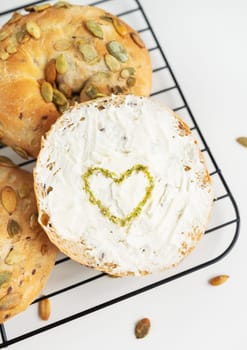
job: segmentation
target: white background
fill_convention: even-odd
[[[247,76],[247,2],[239,0],[186,0],[141,0],[144,8],[186,97],[188,102],[239,205],[241,216],[241,228],[239,240],[231,253],[219,263],[210,267],[93,314],[12,346],[9,349],[95,349],[99,348],[113,350],[140,349],[199,350],[218,349],[229,350],[234,348],[238,350],[246,349],[247,337],[246,325],[247,297],[246,268],[247,227],[247,208],[246,204],[247,190],[246,180],[247,162],[247,150],[236,143],[235,138],[243,135],[247,136],[247,114],[246,110],[247,90],[246,86]],[[143,317],[150,317],[152,325],[150,333],[145,339],[136,340],[133,333],[135,321]],[[210,277],[222,273],[231,275],[229,281],[223,285],[216,288],[209,286],[207,282]],[[15,1],[17,5],[22,1]]]

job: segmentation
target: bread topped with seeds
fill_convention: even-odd
[[[65,2],[60,2],[52,6],[48,4],[27,7],[28,14],[22,15],[16,12],[0,31],[0,141],[10,146],[25,159],[31,156],[36,157],[39,151],[41,137],[50,127],[62,112],[77,101],[84,101],[111,94],[124,94],[131,93],[139,95],[149,95],[151,88],[151,77],[152,73],[149,53],[139,35],[134,29],[115,16],[95,7],[71,5]]]
[[[33,188],[33,178],[32,174],[15,166],[7,157],[0,156],[0,323],[4,322],[13,316],[27,308],[30,303],[38,296],[46,283],[54,264],[57,253],[57,249],[49,240],[37,221],[37,212]]]
[[[211,181],[202,155],[196,141],[189,128],[173,111],[147,98],[128,95],[126,96],[114,96],[83,103],[73,107],[64,113],[56,122],[43,140],[34,173],[35,189],[39,214],[39,221],[50,238],[60,250],[78,262],[116,276],[133,275],[141,275],[165,270],[176,265],[195,248],[206,228],[211,210],[213,198]]]

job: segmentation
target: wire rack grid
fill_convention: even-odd
[[[153,86],[151,97],[167,104],[183,118],[188,124],[198,140],[205,157],[215,188],[214,210],[209,227],[197,249],[176,268],[164,273],[140,278],[129,278],[113,279],[104,274],[77,264],[61,254],[57,260],[53,273],[42,295],[32,303],[27,310],[4,324],[0,325],[0,349],[61,325],[159,286],[215,263],[225,256],[234,245],[238,237],[240,221],[238,209],[232,194],[216,162],[194,117],[153,30],[139,0],[102,0],[95,2],[86,1],[88,5],[99,6],[112,13],[116,14],[138,31],[146,45],[150,53],[153,69]],[[53,309],[51,319],[45,323],[37,317],[37,303],[42,299],[47,297],[51,299]],[[23,6],[44,3],[45,1],[30,2],[23,0],[20,7],[10,8],[10,3],[1,4],[2,12],[0,12],[0,26],[8,19],[14,11],[22,10]],[[1,145],[0,153],[9,157],[24,169],[31,171],[36,160],[24,161],[10,149]],[[69,299],[69,310],[64,306]],[[82,0],[74,1],[74,3],[84,4]],[[223,251],[222,246],[226,247]]]

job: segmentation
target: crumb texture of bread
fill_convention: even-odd
[[[35,7],[27,9],[31,13],[15,15],[0,29],[0,138],[1,142],[12,147],[15,151],[25,158],[30,156],[37,157],[40,147],[41,136],[48,130],[61,113],[76,102],[81,102],[112,94],[123,94],[132,93],[138,95],[149,95],[151,90],[152,71],[149,53],[137,32],[120,19],[96,7],[61,4],[52,6]]]
[[[108,97],[83,103],[71,108],[56,122],[43,140],[41,149],[34,172],[35,186],[40,223],[54,244],[64,253],[78,262],[116,276],[139,275],[165,270],[176,265],[196,247],[207,226],[213,202],[213,193],[211,181],[203,156],[194,137],[186,123],[167,107],[153,101],[149,98],[130,95]]]
[[[15,315],[26,309],[34,299],[38,297],[46,283],[53,268],[58,249],[51,242],[37,221],[38,216],[35,197],[33,189],[33,178],[32,174],[19,168],[12,163],[5,157],[0,157],[0,265],[0,323],[3,323]]]

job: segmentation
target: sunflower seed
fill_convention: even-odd
[[[145,46],[144,42],[142,40],[138,34],[134,32],[133,31],[130,35],[132,39],[135,43],[137,45],[141,48],[144,48]]]
[[[17,202],[17,198],[15,190],[10,186],[6,186],[2,189],[1,194],[1,202],[6,211],[11,215],[15,210],[16,208]]]
[[[13,237],[21,232],[21,228],[17,221],[13,220],[14,219],[9,219],[8,222],[7,227],[7,231],[10,238],[14,238]]]
[[[39,39],[41,35],[41,31],[39,26],[36,23],[32,21],[28,21],[26,24],[26,29],[27,31],[33,38],[38,39]]]
[[[66,59],[64,55],[65,54],[60,54],[56,59],[56,69],[59,74],[64,74],[68,69],[68,64]]]
[[[117,41],[111,41],[107,43],[107,49],[109,53],[115,57],[119,61],[124,63],[124,62],[128,61],[128,54],[126,50],[122,44]]]
[[[105,54],[104,58],[105,62],[105,63],[109,69],[110,70],[113,72],[116,72],[120,70],[121,69],[121,65],[117,59],[113,56],[109,54]]]
[[[42,82],[41,89],[41,94],[44,100],[48,103],[52,102],[53,98],[53,89],[50,83],[46,82],[44,82],[43,84]]]
[[[118,34],[122,35],[120,36],[125,36],[128,32],[128,30],[124,23],[116,17],[113,17],[113,25]]]
[[[100,39],[103,39],[103,32],[101,26],[99,24],[92,20],[87,20],[86,22],[85,20],[85,25],[89,32],[95,36],[96,37]]]

